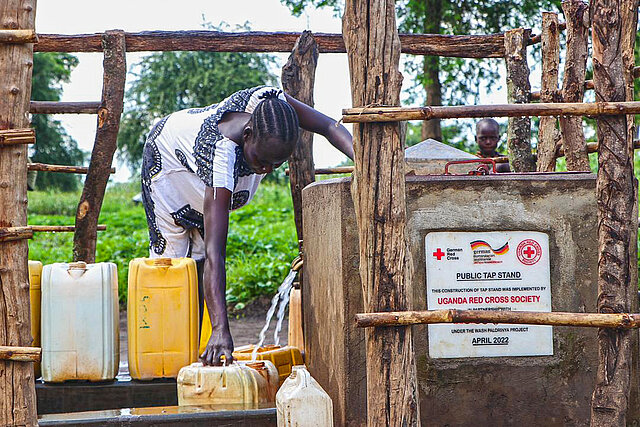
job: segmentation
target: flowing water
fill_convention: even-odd
[[[258,343],[254,348],[252,354],[252,361],[255,362],[257,358],[258,351],[262,346],[266,337],[266,333],[279,302],[280,304],[277,315],[277,322],[274,337],[275,344],[279,345],[279,339],[278,335],[282,326],[285,310],[288,303],[293,282],[297,273],[296,271],[291,270],[278,289],[276,294],[273,298],[269,309],[266,316],[266,323],[260,333]]]

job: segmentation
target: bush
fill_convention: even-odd
[[[247,206],[231,213],[227,250],[227,301],[237,309],[259,297],[273,295],[286,275],[291,262],[297,254],[296,236],[290,192],[288,186],[264,183],[259,189],[253,201]],[[139,192],[139,183],[111,184],[106,193],[99,222],[107,225],[107,231],[98,232],[96,260],[100,262],[107,261],[116,263],[118,270],[120,303],[126,303],[128,267],[129,261],[134,258],[148,256],[148,236],[146,218],[142,206],[133,204],[132,197]],[[29,193],[28,223],[36,225],[73,225],[80,192],[65,193],[36,191]],[[38,260],[45,264],[56,262],[68,262],[72,260],[73,233],[37,233],[29,243],[29,259]]]

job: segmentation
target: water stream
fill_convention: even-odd
[[[279,337],[278,337],[282,324],[286,307],[288,304],[293,282],[297,273],[296,271],[291,270],[279,287],[276,295],[272,298],[271,305],[266,316],[266,322],[259,335],[259,340],[252,353],[252,361],[256,362],[258,350],[263,346],[269,326],[279,302],[280,303],[277,315],[277,322],[274,337],[275,345],[279,345]]]

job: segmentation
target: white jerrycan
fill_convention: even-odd
[[[315,379],[310,374],[304,365],[293,366],[293,372],[283,383],[276,395],[277,419],[277,427],[304,427],[308,426],[333,427],[333,413],[332,400]]]
[[[45,382],[60,382],[71,380],[105,381],[115,378],[119,368],[118,299],[117,266],[112,263],[87,264],[83,262],[75,263],[58,263],[44,266],[42,274],[42,324],[41,328],[42,340],[42,377]]]

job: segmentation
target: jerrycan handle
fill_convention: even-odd
[[[86,271],[87,269],[87,265],[86,263],[82,261],[77,261],[79,262],[75,262],[69,263],[67,271],[69,275],[75,279],[79,279]]]
[[[291,374],[294,378],[299,377],[298,383],[301,388],[305,388],[309,386],[310,380],[310,373],[306,369],[304,365],[292,366],[292,374]]]
[[[77,261],[79,262],[73,262],[68,264],[68,270],[85,270],[87,269],[87,265],[86,262],[82,261]]]
[[[168,258],[164,257],[166,258],[154,258],[153,261],[153,265],[157,267],[171,267],[172,265],[172,258]]]

